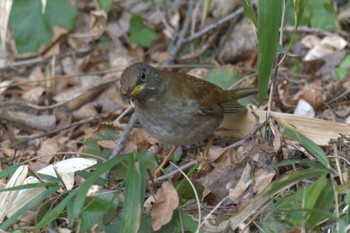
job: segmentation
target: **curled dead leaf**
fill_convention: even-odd
[[[178,208],[179,202],[179,198],[175,188],[173,186],[170,182],[164,182],[161,187],[158,191],[156,197],[156,201],[151,213],[152,223],[152,227],[154,231],[155,231],[159,230],[162,226],[168,223],[172,218],[174,209]]]
[[[311,83],[304,86],[303,87],[295,96],[294,98],[297,99],[303,98],[306,101],[311,104],[314,108],[318,108],[319,107],[323,104],[326,99],[323,89],[321,85],[321,81],[319,80],[315,80],[315,81]]]

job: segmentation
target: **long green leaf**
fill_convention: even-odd
[[[256,28],[258,25],[258,20],[257,16],[254,11],[250,0],[242,0],[240,1],[243,7],[244,11],[244,12],[246,16],[254,25]]]
[[[38,230],[51,222],[60,215],[71,199],[75,197],[74,207],[74,217],[78,217],[79,214],[86,197],[86,194],[90,186],[96,182],[103,173],[107,171],[113,167],[126,157],[128,155],[120,155],[110,160],[99,166],[93,174],[79,187],[67,196],[56,206],[35,226],[35,230]]]
[[[332,185],[326,185],[320,190],[319,191],[319,195],[316,200],[314,204],[312,209],[322,210],[324,211],[315,211],[311,212],[307,220],[306,224],[306,228],[310,230],[314,228],[321,220],[327,217],[323,214],[326,213],[333,214],[329,211],[334,204],[334,200],[335,198]]]
[[[270,77],[271,72],[275,59],[275,55],[278,42],[279,29],[281,21],[282,9],[282,0],[260,0],[258,10],[258,66],[259,84],[258,82],[259,90],[259,98],[261,103],[264,99],[268,88]]]
[[[18,167],[23,166],[23,164],[17,164],[12,166],[11,166],[2,171],[0,171],[0,179],[3,179],[12,174],[16,171]]]
[[[17,221],[18,218],[24,214],[28,212],[27,211],[35,206],[36,206],[44,200],[49,197],[60,188],[58,187],[50,187],[37,196],[20,209],[12,216],[7,220],[0,225],[0,229],[3,230],[5,230]]]
[[[43,187],[61,187],[58,184],[54,183],[32,183],[34,184],[29,184],[21,185],[13,187],[8,188],[0,189],[0,192],[12,191],[21,190],[36,188]]]
[[[123,233],[137,233],[139,229],[142,210],[143,201],[145,193],[146,181],[146,174],[145,170],[140,162],[135,160],[135,156],[130,156],[128,166],[128,172],[126,180],[126,186],[125,201],[123,207],[124,211],[122,216],[121,231]]]
[[[241,223],[245,220],[261,206],[277,193],[286,189],[298,182],[305,179],[309,179],[316,176],[321,176],[327,174],[329,170],[323,169],[306,169],[287,174],[282,176],[273,182],[268,186],[258,195],[249,202],[249,204],[234,217],[230,219],[231,228],[236,228]]]
[[[294,0],[294,6],[295,12],[294,10],[295,14],[294,16],[295,22],[295,28],[297,28],[300,22],[301,17],[303,13],[305,7],[307,3],[307,0]]]
[[[323,150],[316,144],[311,140],[298,132],[293,128],[289,125],[284,122],[280,121],[279,122],[280,124],[284,126],[283,133],[284,136],[297,141],[309,151],[312,155],[316,157],[325,168],[329,168],[330,167],[328,158],[327,157]]]

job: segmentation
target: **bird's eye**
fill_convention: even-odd
[[[140,76],[140,80],[143,81],[145,81],[147,78],[147,76],[145,72],[141,72]]]

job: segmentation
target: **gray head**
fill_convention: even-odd
[[[162,92],[165,84],[161,76],[157,70],[147,64],[143,63],[135,63],[124,70],[121,77],[121,85],[123,89],[126,93],[129,98],[133,98],[139,100],[147,98],[152,97],[158,93]]]

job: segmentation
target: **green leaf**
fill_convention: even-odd
[[[331,2],[327,0],[320,0],[316,1],[308,1],[308,6],[310,13],[310,26],[323,29],[327,31],[335,31],[335,30],[339,25],[336,15],[336,12]]]
[[[180,181],[179,186],[181,185],[181,188],[177,188],[178,192],[178,194],[181,203],[186,203],[187,201],[195,199],[195,194],[193,189],[192,188],[192,187],[186,179],[185,178],[183,183],[183,181]],[[203,185],[196,181],[193,181],[193,184],[195,188],[200,199],[202,198],[204,189]],[[175,183],[175,185],[178,185],[178,183]]]
[[[326,185],[327,184],[325,176],[321,176],[316,182],[309,186],[309,188],[305,190],[304,194],[303,207],[304,208],[308,209],[312,209],[314,206],[323,189]]]
[[[20,209],[13,215],[8,219],[0,225],[0,229],[3,230],[5,230],[16,222],[19,218],[21,216],[28,212],[28,210],[29,210],[35,206],[38,206],[41,202],[50,197],[60,188],[56,186],[57,187],[50,187],[40,194],[33,199]]]
[[[254,26],[257,27],[258,27],[258,20],[257,15],[256,15],[252,5],[251,2],[252,1],[246,0],[242,0],[240,1],[243,7],[244,11],[245,14],[250,21],[253,22]]]
[[[8,166],[5,170],[1,171],[0,172],[0,179],[3,179],[12,174],[21,166],[23,166],[23,164],[16,164],[14,165],[13,165],[9,167]]]
[[[68,0],[47,0],[45,11],[45,13],[42,12],[41,0],[17,0],[13,2],[10,17],[10,26],[14,32],[14,37],[18,51],[21,54],[35,52],[51,43],[53,38],[53,33],[52,26],[59,26],[68,30],[72,29],[75,23],[77,16],[77,10],[69,4]]]
[[[264,99],[268,88],[270,77],[271,72],[275,60],[276,50],[278,43],[279,27],[280,27],[282,11],[282,1],[260,0],[258,8],[258,66],[259,84],[258,82],[259,90],[259,98],[261,103]]]
[[[336,17],[336,11],[330,0],[325,0],[310,1],[302,0],[295,0],[293,1],[287,1],[286,11],[286,15],[285,20],[287,25],[292,25],[307,26],[322,29],[326,31],[334,31],[339,27],[339,23]],[[303,10],[302,9],[304,4],[306,4]]]
[[[348,76],[350,68],[350,55],[347,55],[341,62],[337,68],[335,69],[335,73],[337,80],[343,81],[341,80],[343,80]]]
[[[123,207],[124,210],[122,218],[121,231],[123,233],[137,233],[140,225],[140,221],[141,217],[146,185],[146,173],[144,168],[140,162],[135,160],[135,156],[133,155],[128,157],[128,175],[126,179],[126,186],[125,201]]]
[[[84,204],[84,210],[80,216],[80,226],[82,232],[86,232],[91,229],[96,225],[103,226],[104,224],[103,219],[109,214],[115,212],[118,206],[119,200],[116,194],[109,192],[104,193],[99,193],[91,197],[87,197],[87,198]],[[100,233],[101,231],[103,229],[100,229]]]
[[[51,222],[59,216],[63,210],[72,199],[75,198],[72,208],[73,208],[73,217],[77,218],[84,203],[86,198],[86,194],[91,185],[100,179],[100,176],[107,171],[108,171],[122,160],[129,155],[120,155],[116,157],[107,161],[99,166],[93,174],[81,185],[67,196],[45,216],[45,218],[40,221],[35,227],[36,230],[38,230]]]
[[[172,220],[167,224],[162,227],[157,233],[161,233],[178,232],[182,232],[182,228],[185,232],[196,232],[197,226],[197,222],[193,220],[194,219],[185,212],[180,210],[175,210],[173,216]]]
[[[308,218],[306,224],[307,229],[311,230],[312,229],[323,219],[324,219],[329,216],[323,214],[328,212],[331,216],[330,208],[334,205],[334,194],[332,185],[326,183],[326,179],[323,175],[315,184],[312,185],[314,189],[318,189],[319,184],[316,185],[316,183],[322,183],[323,187],[316,191],[317,192],[319,193],[315,202],[312,209],[316,209],[310,213]],[[307,200],[308,198],[309,202],[312,197],[312,195],[307,195]],[[307,209],[306,205],[305,208]],[[323,211],[318,211],[321,210]]]
[[[217,68],[212,70],[205,78],[205,80],[217,85],[222,88],[224,89],[228,89],[241,79],[242,79],[242,75],[239,74],[235,69],[235,68],[225,66],[223,67]]]
[[[230,218],[230,224],[235,226],[247,219],[250,215],[253,212],[261,206],[272,197],[279,192],[285,190],[301,180],[308,179],[312,178],[312,177],[324,175],[328,173],[328,170],[324,169],[306,169],[283,175],[269,185],[259,194],[255,197],[249,201],[248,205],[233,217]]]
[[[15,191],[29,189],[44,187],[60,187],[57,184],[53,183],[35,183],[31,184],[28,184],[22,185],[6,188],[0,189],[0,192]]]
[[[98,0],[98,2],[100,9],[104,11],[108,14],[111,9],[113,1],[114,0]]]
[[[344,218],[345,223],[349,224],[350,222],[350,208],[347,209],[349,210],[347,210],[345,215]],[[344,201],[347,206],[349,206],[350,204],[350,192],[346,194],[344,198]]]
[[[294,19],[295,17],[295,28],[297,28],[299,24],[305,7],[307,3],[307,0],[295,0],[293,1],[294,5],[295,13]]]
[[[311,154],[317,158],[324,167],[328,169],[330,167],[328,158],[322,149],[312,141],[308,138],[298,132],[290,126],[283,122],[279,121],[280,124],[284,126],[283,130],[283,134],[284,136],[297,141],[308,150]]]
[[[130,32],[131,34],[129,39],[131,43],[139,45],[145,48],[151,47],[150,46],[155,38],[156,38],[156,34],[154,30],[144,25],[142,17],[138,15],[133,15],[130,20]]]

